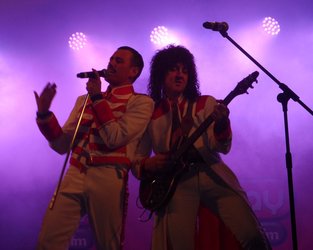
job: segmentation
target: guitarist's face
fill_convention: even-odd
[[[164,89],[164,90],[166,94],[169,98],[175,98],[180,96],[183,92],[186,87],[188,80],[188,72],[186,67],[181,63],[178,63],[168,71],[165,76]]]

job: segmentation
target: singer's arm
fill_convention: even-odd
[[[44,88],[40,95],[35,91],[34,92],[36,102],[37,106],[37,117],[41,118],[45,118],[49,116],[51,114],[50,109],[51,104],[53,99],[56,94],[56,85],[57,84],[48,82],[46,86]]]
[[[51,148],[60,154],[64,154],[68,152],[75,129],[78,121],[78,117],[80,113],[85,97],[86,96],[81,96],[77,98],[75,105],[70,114],[63,127],[61,127],[56,117],[52,111],[49,116],[44,118],[37,117],[36,121],[39,128],[41,132],[48,141]]]
[[[69,149],[71,141],[77,121],[77,115],[78,115],[83,101],[82,97],[77,99],[76,103],[70,115],[65,124],[62,128],[53,112],[50,111],[50,107],[53,99],[56,93],[56,83],[48,83],[43,90],[39,96],[35,90],[34,93],[37,105],[37,115],[36,122],[40,131],[47,140],[51,148],[60,154],[65,154]]]
[[[94,69],[93,68],[93,73],[97,76],[93,78],[89,78],[89,79],[86,84],[86,89],[91,98],[95,97],[96,96],[100,96],[101,94],[101,82],[99,73]]]

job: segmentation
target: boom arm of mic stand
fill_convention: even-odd
[[[84,100],[83,106],[77,123],[75,129],[74,134],[71,141],[70,146],[66,155],[66,156],[61,172],[56,189],[51,200],[49,207],[51,209],[53,209],[57,196],[59,192],[60,187],[63,177],[65,170],[70,154],[73,147],[74,142],[76,138],[79,127],[81,123],[82,118],[84,113],[89,96],[89,94],[87,94]]]
[[[282,83],[276,78],[267,70],[258,62],[249,54],[240,46],[228,35],[227,31],[220,31],[220,34],[224,37],[226,38],[236,47],[252,61],[265,73],[275,82],[276,82],[283,91],[292,99],[296,102],[297,102],[304,108],[312,115],[313,115],[313,111],[306,105],[302,102],[298,96],[286,85]]]

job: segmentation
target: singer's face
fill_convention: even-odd
[[[134,66],[132,66],[132,54],[130,51],[122,49],[118,50],[112,55],[108,64],[107,70],[106,81],[110,83],[110,85],[115,86],[119,86],[132,83],[131,82],[132,77],[133,78],[135,74],[134,70]]]
[[[180,96],[183,92],[186,87],[188,80],[188,72],[186,67],[181,63],[177,63],[174,67],[169,70],[165,76],[164,89],[164,90],[166,94],[169,98],[174,98]]]

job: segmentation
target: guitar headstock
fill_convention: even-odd
[[[244,94],[244,93],[248,94],[247,90],[250,88],[254,88],[252,84],[255,82],[258,83],[257,78],[260,72],[256,71],[252,73],[239,82],[233,91],[235,94],[236,95]]]

